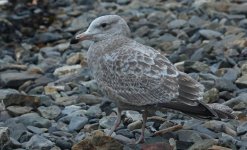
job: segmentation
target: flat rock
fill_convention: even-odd
[[[40,104],[40,100],[39,97],[26,95],[19,93],[13,93],[11,92],[7,94],[5,92],[2,93],[5,93],[5,94],[2,95],[2,99],[0,95],[0,97],[2,100],[5,106],[5,107],[13,105],[24,105],[36,107],[37,106]],[[1,94],[1,90],[0,92]]]
[[[0,78],[1,82],[5,85],[5,87],[17,88],[25,82],[31,80],[33,80],[37,79],[40,75],[36,74],[31,74],[27,72],[8,72],[6,73],[1,73]]]
[[[82,129],[88,122],[88,118],[86,117],[74,116],[76,117],[71,118],[68,128],[70,131],[76,131]]]
[[[102,111],[100,107],[100,104],[98,104],[91,106],[86,112],[86,114],[87,116],[98,117],[102,115]]]
[[[33,108],[29,106],[8,106],[7,109],[10,113],[11,114],[15,116],[18,116],[24,114],[29,113]]]
[[[61,112],[61,110],[58,106],[55,105],[46,107],[44,106],[40,106],[38,109],[41,114],[44,118],[51,119],[55,119]]]
[[[201,30],[199,30],[200,35],[201,35],[206,38],[209,39],[213,39],[221,37],[223,35],[221,33],[213,30],[203,29]]]
[[[187,21],[182,19],[176,19],[178,20],[174,20],[169,23],[168,24],[168,28],[172,28],[171,29],[184,27],[187,23]]]
[[[127,118],[129,118],[133,121],[135,121],[142,120],[142,116],[139,112],[135,111],[131,111],[133,110],[129,111],[124,111],[124,115],[125,114]]]
[[[243,75],[237,79],[235,83],[240,87],[243,88],[247,88],[247,74],[245,74]]]
[[[21,136],[25,134],[26,132],[27,131],[25,126],[21,123],[15,123],[17,122],[13,119],[11,119],[7,120],[4,124],[4,125],[6,128],[7,126],[10,132],[10,137],[14,138],[15,140],[19,140]]]
[[[188,150],[203,150],[207,149],[211,147],[215,144],[218,143],[213,139],[206,139],[199,141],[193,144]]]
[[[102,118],[99,120],[99,125],[103,128],[110,129],[114,124],[117,118],[117,116],[106,116]]]
[[[51,126],[51,122],[47,119],[41,117],[36,113],[27,113],[29,114],[25,114],[20,116],[16,118],[18,123],[22,123],[23,124],[26,126],[30,125],[32,126],[44,128],[47,128]]]
[[[82,65],[72,65],[70,66],[64,66],[56,69],[53,74],[58,77],[61,77],[67,75],[71,75],[77,73],[79,73],[82,67],[80,66]]]
[[[189,130],[180,130],[176,132],[178,136],[179,141],[191,142],[195,143],[203,139],[201,137],[200,135],[197,131]]]
[[[26,143],[25,142],[25,147],[28,149],[36,149],[49,150],[56,144],[47,139],[43,136],[37,135],[33,135],[35,136],[32,136],[30,140]]]

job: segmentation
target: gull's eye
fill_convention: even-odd
[[[107,25],[107,23],[102,23],[100,26],[103,28],[105,28]]]

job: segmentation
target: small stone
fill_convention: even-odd
[[[46,131],[44,130],[48,130],[44,128],[40,128],[32,126],[27,126],[27,129],[33,133],[38,134],[44,133]]]
[[[229,106],[231,108],[232,108],[239,104],[240,103],[242,103],[245,107],[246,109],[247,105],[247,100],[246,96],[247,98],[247,93],[242,93],[244,94],[240,94],[240,95],[229,100],[222,104]]]
[[[84,103],[88,105],[93,105],[98,104],[104,100],[104,98],[90,94],[82,94],[78,96],[77,103]]]
[[[0,127],[0,148],[3,149],[5,148],[3,147],[5,147],[9,144],[10,138],[10,133],[8,127]]]
[[[211,147],[215,144],[217,144],[217,142],[213,139],[206,139],[199,141],[193,144],[188,150],[197,150],[195,149],[199,150],[203,150],[207,149]]]
[[[207,64],[197,61],[186,61],[185,60],[184,65],[185,72],[208,72],[209,70],[209,66]]]
[[[39,127],[43,128],[47,128],[51,126],[51,122],[47,119],[41,117],[36,113],[30,113],[22,115],[17,118],[15,119],[17,119],[17,123],[21,123],[25,125],[26,126],[30,125],[31,126]]]
[[[203,30],[199,30],[199,33],[204,37],[210,40],[211,39],[219,38],[223,35],[219,32],[215,31],[206,29],[201,29]]]
[[[218,101],[219,97],[219,93],[218,89],[214,88],[213,88],[209,90],[204,93],[203,98],[204,102],[208,103],[212,103]]]
[[[38,106],[40,104],[40,100],[39,97],[26,95],[19,93],[17,93],[9,91],[9,89],[4,89],[6,90],[0,90],[0,98],[2,101],[5,107],[13,105],[27,105],[31,106],[30,105],[34,107]]]
[[[83,128],[88,122],[88,118],[86,117],[81,117],[77,116],[72,118],[71,119],[68,127],[70,131],[75,131],[76,130],[77,131]]]
[[[73,105],[69,105],[71,106],[67,106],[62,110],[62,114],[67,115],[68,115],[81,109],[81,107],[79,106]]]
[[[118,141],[113,138],[109,136],[105,136],[103,132],[97,130],[93,132],[91,136],[87,137],[86,139],[82,141],[77,144],[73,145],[72,150],[83,150],[81,149],[90,150],[95,150],[99,149],[104,150],[111,150],[109,149],[116,150],[121,150],[123,149],[123,145],[118,142]]]
[[[16,123],[16,121],[12,119],[7,120],[4,124],[4,126],[8,127],[8,128],[10,132],[10,137],[14,138],[15,140],[19,140],[21,136],[25,134],[26,132],[26,127],[21,123]]]
[[[79,73],[79,72],[81,69],[81,65],[72,65],[70,66],[64,66],[56,69],[53,74],[56,76],[61,77],[67,75],[71,75],[75,73]]]
[[[15,116],[18,116],[24,114],[29,113],[33,108],[29,106],[8,106],[7,109],[10,113],[11,114]]]
[[[94,117],[98,117],[102,115],[102,111],[100,107],[100,104],[96,104],[98,105],[94,105],[89,108],[86,112],[86,115]]]
[[[46,33],[37,34],[35,35],[36,41],[35,39],[35,43],[44,43],[51,42],[59,40],[63,38],[63,36],[58,33],[44,32]]]
[[[136,120],[138,121],[133,122],[129,124],[128,124],[127,128],[131,131],[132,131],[136,129],[140,129],[142,126],[142,121],[140,120]]]
[[[55,119],[61,112],[61,110],[58,106],[54,105],[52,106],[47,106],[49,107],[41,106],[39,107],[38,110],[44,118],[51,119]]]
[[[169,23],[168,24],[168,28],[172,29],[176,28],[180,28],[184,27],[187,23],[187,21],[186,20],[178,19],[176,20],[174,20]]]
[[[245,63],[241,66],[241,69],[242,75],[246,75],[247,73],[247,62]]]
[[[112,128],[117,118],[116,116],[106,116],[102,118],[99,120],[99,125],[103,128],[109,129]]]
[[[237,132],[240,136],[240,134],[245,134],[247,131],[247,122],[244,122],[240,124],[237,128]]]
[[[25,145],[26,148],[29,149],[47,149],[47,150],[52,148],[55,144],[56,143],[54,143],[42,136],[38,135],[34,135]]]
[[[83,54],[81,53],[76,53],[71,56],[67,58],[66,63],[66,64],[71,65],[79,64],[84,62],[84,64],[86,60],[85,59]]]
[[[237,87],[232,81],[222,78],[219,78],[215,79],[215,83],[214,86],[220,91],[233,91],[237,89]]]
[[[202,139],[200,135],[197,131],[189,130],[180,130],[176,132],[178,136],[179,141],[191,142],[195,143],[202,140]]]
[[[82,15],[78,17],[73,19],[70,25],[66,30],[66,31],[73,32],[80,30],[84,28],[84,30],[87,26],[88,28],[89,23],[87,19],[87,16],[83,15]]]
[[[129,129],[120,129],[116,131],[117,136],[119,134],[126,137],[130,138],[134,138],[134,134],[132,132],[131,133]]]
[[[247,74],[245,74],[243,75],[237,79],[235,83],[240,87],[243,88],[247,88]]]
[[[124,114],[125,114],[127,118],[129,118],[133,121],[137,121],[142,119],[142,116],[139,112],[135,111],[125,111]]]
[[[31,74],[27,72],[13,72],[9,73],[11,72],[3,73],[5,72],[1,73],[0,78],[0,84],[1,82],[5,85],[4,86],[13,88],[17,88],[21,85],[27,81],[32,80],[38,79],[37,78],[41,75],[35,74]]]

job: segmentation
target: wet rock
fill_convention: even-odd
[[[47,150],[52,148],[52,147],[56,144],[47,139],[43,136],[38,135],[34,135],[26,144],[25,142],[25,148],[30,149],[42,149]]]
[[[101,131],[97,131],[97,130],[93,132],[93,134],[77,144],[73,145],[72,150],[79,150],[83,149],[88,150],[94,150],[98,149],[105,150],[112,149],[117,150],[121,150],[123,149],[123,145],[118,142],[118,141],[113,138],[109,136],[105,136]]]
[[[5,73],[1,73],[0,78],[1,82],[3,83],[5,87],[17,88],[25,82],[31,80],[33,80],[37,79],[40,75],[34,74],[30,74],[26,72],[7,72]]]
[[[18,116],[24,114],[29,113],[33,108],[29,106],[8,106],[7,109],[10,113],[11,114],[15,116]]]
[[[51,126],[51,122],[47,119],[41,117],[36,113],[30,113],[22,115],[17,118],[15,119],[17,119],[17,123],[21,123],[25,125],[26,126],[30,125],[32,126],[44,128],[47,128]]]
[[[79,130],[83,128],[88,122],[88,118],[86,117],[78,117],[80,116],[71,118],[70,123],[68,127],[70,131]]]
[[[41,105],[38,109],[41,114],[42,117],[49,119],[55,119],[61,112],[60,108],[58,106],[54,105],[52,106],[47,106],[49,107],[42,106]]]

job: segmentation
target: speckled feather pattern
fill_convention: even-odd
[[[234,116],[224,107],[219,104],[213,105],[204,104],[202,100],[203,96],[204,87],[198,82],[185,73],[178,71],[174,65],[163,55],[158,51],[148,46],[139,43],[129,38],[130,30],[124,19],[116,15],[107,15],[96,18],[90,25],[86,31],[76,35],[75,39],[89,39],[95,42],[90,47],[88,51],[88,63],[94,77],[102,90],[108,98],[115,102],[120,110],[132,110],[153,112],[157,110],[172,109],[186,113],[192,116],[197,116],[201,118],[234,118]]]
[[[94,43],[90,48],[88,52],[88,61],[89,65],[92,69],[95,78],[100,86],[109,98],[117,102],[126,103],[130,105],[140,106],[168,102],[172,100],[184,100],[189,102],[197,100],[202,98],[203,87],[186,74],[179,72],[170,62],[167,58],[152,48],[141,44],[126,37],[120,35]]]

